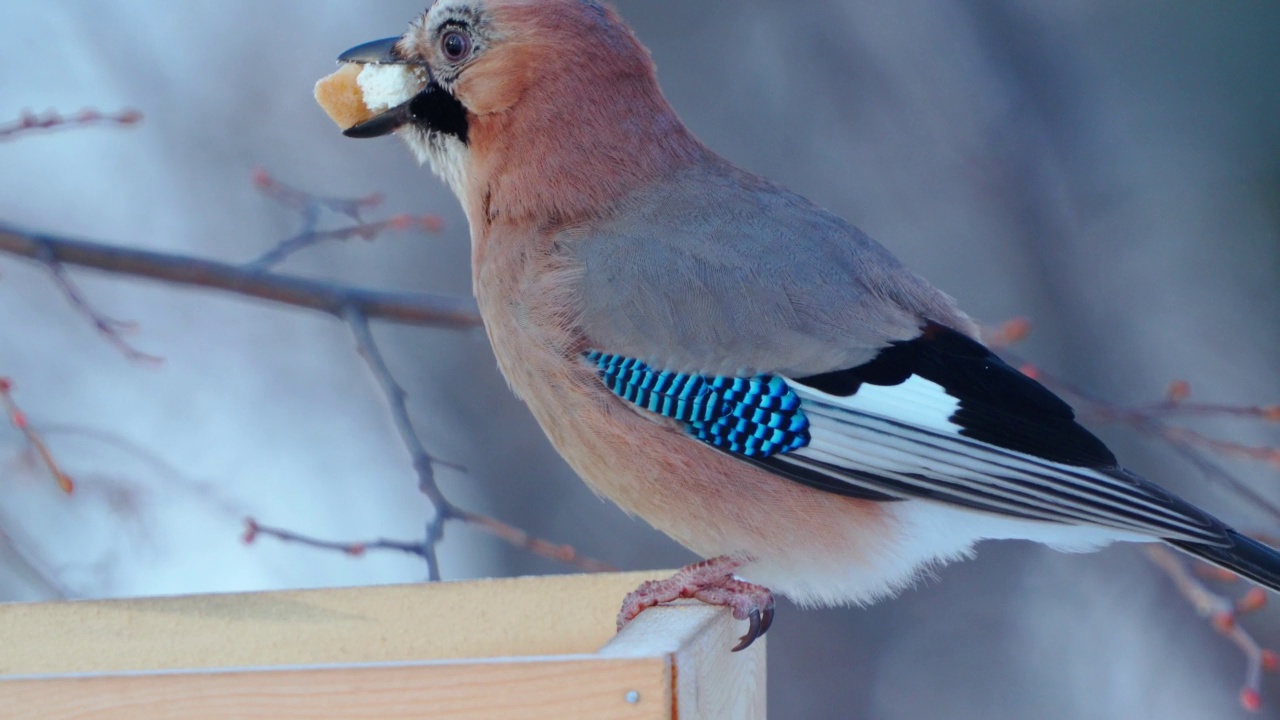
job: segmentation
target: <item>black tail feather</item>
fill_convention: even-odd
[[[1183,541],[1167,540],[1168,543],[1196,557],[1233,572],[1276,592],[1280,592],[1280,551],[1229,529],[1224,532],[1231,544],[1224,546],[1214,546]]]

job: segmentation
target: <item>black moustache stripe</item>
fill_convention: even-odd
[[[464,143],[468,142],[468,123],[466,110],[458,100],[436,83],[432,82],[416,96],[409,101],[408,108],[410,120],[423,129],[456,137]]]

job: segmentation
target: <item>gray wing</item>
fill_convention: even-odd
[[[927,320],[973,335],[976,328],[951,299],[902,266],[891,254],[856,228],[797,195],[726,164],[693,168],[624,201],[611,221],[593,227],[590,236],[570,228],[559,239],[582,266],[580,323],[593,345],[671,370],[725,374],[777,373],[804,376],[863,364],[889,342],[914,338]]]
[[[1222,547],[1236,547],[1226,528],[1207,514],[1118,467],[1108,448],[1075,422],[1073,410],[1049,391],[994,356],[976,340],[973,325],[946,296],[909,271],[860,231],[799,197],[731,167],[693,170],[626,202],[613,221],[588,236],[567,232],[560,240],[583,266],[581,321],[603,382],[629,403],[680,422],[693,438],[795,481],[832,493],[885,500],[922,498],[1032,521],[1099,526],[1131,537],[1164,537],[1227,565]]]

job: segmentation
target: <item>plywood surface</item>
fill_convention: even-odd
[[[0,675],[108,672],[426,660],[593,653],[614,635],[614,617],[623,597],[643,580],[664,575],[656,572],[538,577],[394,586],[79,602],[0,604]]]
[[[9,720],[398,720],[433,718],[457,720],[563,720],[574,718],[597,720],[665,720],[672,717],[668,665],[659,659],[598,660],[582,659],[482,663],[444,663],[311,669],[129,675],[0,681],[0,717]]]

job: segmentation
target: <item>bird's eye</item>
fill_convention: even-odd
[[[472,49],[472,41],[468,34],[458,30],[452,30],[441,36],[441,50],[446,59],[452,62],[458,62],[467,58]]]

